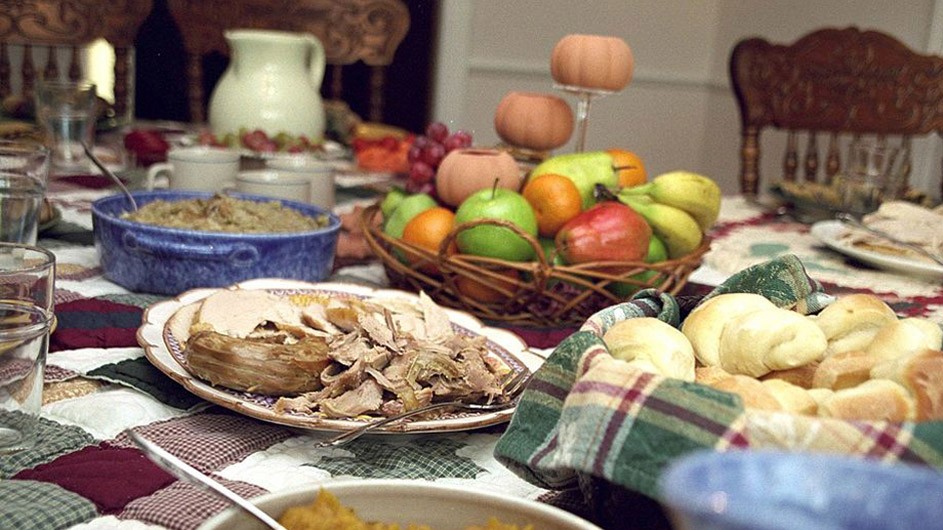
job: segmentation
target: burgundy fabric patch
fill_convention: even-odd
[[[517,327],[509,326],[500,326],[517,334],[529,347],[536,348],[552,348],[556,346],[565,338],[577,331],[577,328],[554,329],[534,328]]]
[[[96,348],[133,347],[138,345],[136,338],[136,331],[140,327],[143,310],[136,306],[117,303],[102,299],[86,299],[58,304],[55,309],[59,325],[50,338],[50,352],[83,348]]]
[[[61,456],[53,461],[19,473],[12,478],[53,483],[90,500],[102,514],[117,514],[132,500],[149,495],[174,482],[175,478],[155,465],[137,449],[114,447],[103,444],[84,448],[79,451]]]
[[[56,178],[56,181],[60,183],[65,183],[87,189],[94,189],[92,190],[104,189],[114,185],[114,183],[107,177],[103,175],[73,175],[69,176],[61,176]]]

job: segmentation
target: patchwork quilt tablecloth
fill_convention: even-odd
[[[442,482],[550,502],[579,512],[579,499],[531,485],[494,460],[493,449],[504,427],[500,425],[472,431],[423,435],[368,435],[341,448],[317,448],[312,444],[332,433],[302,431],[253,419],[196,398],[149,363],[135,337],[145,307],[165,297],[130,292],[103,278],[91,234],[90,202],[111,191],[67,186],[61,181],[49,198],[62,214],[61,222],[42,233],[40,243],[57,254],[56,332],[51,336],[39,438],[36,448],[0,458],[0,527],[7,529],[134,529],[147,528],[192,529],[227,506],[213,495],[174,478],[148,461],[123,432],[131,428],[247,497],[343,478],[392,478]],[[383,285],[383,267],[366,265],[339,269],[331,280]],[[553,335],[535,333],[545,341]]]
[[[192,529],[226,506],[214,496],[178,480],[151,464],[123,433],[130,427],[247,497],[342,478],[393,478],[438,481],[546,501],[590,518],[578,489],[557,490],[549,479],[537,485],[518,475],[522,471],[495,459],[495,448],[506,426],[431,435],[367,436],[341,448],[317,448],[312,443],[328,434],[298,430],[253,419],[203,401],[176,384],[148,362],[135,337],[144,308],[164,297],[130,292],[103,278],[92,239],[90,208],[92,200],[113,192],[89,181],[61,179],[49,197],[62,214],[60,222],[43,232],[39,242],[57,255],[56,330],[51,337],[39,439],[35,449],[0,458],[0,527],[30,529]],[[736,198],[725,199],[723,216],[704,267],[694,274],[687,290],[701,294],[741,268],[784,254],[796,254],[830,293],[865,291],[878,293],[902,314],[943,318],[943,289],[939,283],[913,280],[861,267],[816,245],[804,224],[780,222]],[[546,356],[576,329],[515,329],[537,353]],[[386,285],[382,265],[370,264],[338,269],[330,280]]]

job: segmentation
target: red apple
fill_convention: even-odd
[[[643,261],[648,252],[652,231],[644,218],[627,205],[613,201],[605,201],[597,204],[568,221],[557,233],[555,243],[559,252],[568,263],[582,263],[598,261]]]

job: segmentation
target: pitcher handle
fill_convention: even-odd
[[[309,68],[311,79],[314,84],[315,88],[319,91],[324,77],[326,65],[326,60],[324,48],[322,43],[315,35],[308,34],[311,50],[309,64]]]

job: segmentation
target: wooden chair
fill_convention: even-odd
[[[242,28],[310,32],[320,39],[325,48],[326,61],[331,70],[331,83],[328,89],[328,98],[343,100],[343,85],[342,66],[360,61],[371,66],[369,120],[382,121],[384,101],[385,69],[392,61],[396,50],[408,31],[410,23],[409,10],[401,0],[167,0],[170,10],[181,31],[188,58],[188,95],[191,121],[202,122],[206,117],[208,95],[204,85],[203,59],[213,52],[228,56],[229,50],[222,33],[227,29]]]
[[[5,98],[14,92],[13,74],[17,72],[19,84],[18,94],[30,99],[36,78],[60,79],[60,54],[65,54],[65,77],[74,80],[84,75],[78,49],[101,37],[106,40],[115,48],[114,80],[115,112],[117,116],[125,116],[129,111],[133,86],[131,70],[132,48],[137,29],[151,9],[151,0],[24,0],[4,3],[0,16],[0,98]],[[34,49],[46,50],[45,61],[41,66],[34,63]],[[20,63],[14,72],[14,54]]]
[[[768,128],[787,131],[782,179],[796,182],[800,166],[804,181],[828,182],[841,170],[843,149],[850,138],[872,135],[882,141],[899,142],[909,155],[911,138],[926,135],[940,135],[943,128],[943,58],[918,54],[894,38],[879,32],[849,27],[821,29],[808,34],[789,45],[774,44],[759,38],[746,39],[735,45],[730,58],[730,75],[741,117],[740,184],[742,194],[754,197],[758,194],[760,183],[761,132]],[[800,154],[800,135],[806,135],[804,153]],[[819,145],[819,137],[825,138],[825,145]]]

